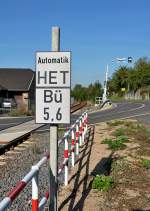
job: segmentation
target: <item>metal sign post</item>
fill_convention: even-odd
[[[52,52],[37,52],[36,55],[36,123],[45,123],[50,124],[50,157],[49,161],[50,169],[50,203],[49,210],[53,211],[57,211],[57,187],[58,185],[57,178],[58,166],[57,168],[58,160],[58,124],[66,123],[66,124],[70,123],[70,67],[71,65],[70,52],[60,52],[60,29],[57,27],[52,27]]]
[[[104,87],[104,91],[102,99],[104,103],[107,99],[107,86],[108,78],[109,66],[107,65],[105,78]]]

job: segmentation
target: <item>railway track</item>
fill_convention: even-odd
[[[14,139],[6,144],[4,144],[0,145],[0,155],[2,155],[6,152],[12,149],[25,141],[30,137],[31,133],[32,133],[36,130],[38,129],[35,129],[31,131],[22,135],[15,139]],[[85,107],[87,103],[85,102],[79,103],[78,102],[74,103],[71,107],[71,114],[78,110],[79,110],[84,107]]]
[[[78,103],[74,103],[71,107],[71,113],[73,113],[78,110],[79,110],[87,105],[87,104],[86,100],[85,102]]]

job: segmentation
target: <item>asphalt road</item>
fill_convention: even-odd
[[[95,112],[95,113],[89,115],[89,120],[92,124],[100,122],[104,122],[116,119],[121,119],[132,118],[140,120],[144,124],[150,124],[150,104],[146,103],[147,104],[137,103],[118,103],[115,108],[108,110],[99,112]]]
[[[120,119],[133,118],[138,120],[148,127],[150,128],[150,103],[148,104],[149,103],[142,104],[144,103],[129,103],[126,102],[122,103],[118,103],[114,108],[107,110],[99,111],[92,113],[89,114],[89,123],[92,124],[98,123],[100,122],[104,122],[116,119]],[[5,128],[11,127],[30,120],[34,118],[30,117],[8,118],[1,118],[0,116],[0,130],[7,129]],[[79,115],[77,115],[73,114],[71,117],[71,123],[74,123]],[[49,125],[47,125],[39,129],[42,130],[49,129]]]
[[[107,110],[99,111],[92,113],[89,114],[89,123],[92,124],[98,123],[101,122],[106,122],[111,120],[120,119],[133,118],[138,120],[142,123],[150,128],[150,104],[136,103],[129,103],[125,102],[127,103],[119,103],[112,107],[114,108]],[[80,115],[74,115],[74,113],[71,117],[71,123],[73,124],[79,116]],[[49,129],[49,126],[47,125],[39,129],[40,131],[43,130]]]

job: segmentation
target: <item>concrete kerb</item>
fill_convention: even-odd
[[[28,117],[34,118],[34,116],[0,116],[0,119],[16,119],[25,118],[23,119],[30,118]]]
[[[110,107],[104,107],[100,109],[101,108],[96,108],[95,106],[95,110],[87,110],[88,112],[88,114],[90,114],[103,111],[106,110],[112,110],[118,106],[116,105],[118,104],[114,103],[113,104],[112,103]],[[93,107],[93,109],[94,109],[94,108]]]

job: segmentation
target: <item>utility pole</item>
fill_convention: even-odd
[[[58,125],[56,124],[51,124],[50,127],[50,150],[49,148],[50,154],[49,162],[50,168],[50,202],[49,211],[57,211],[57,191],[58,183],[57,179],[58,165],[57,167],[58,161]],[[52,51],[60,51],[60,28],[58,27],[52,27]]]
[[[105,78],[104,85],[104,89],[103,98],[102,99],[104,103],[107,99],[107,86],[108,78],[109,66],[107,65],[106,69]]]

